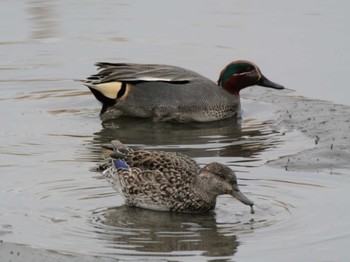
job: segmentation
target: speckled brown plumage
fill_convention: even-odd
[[[210,163],[202,168],[192,159],[180,153],[165,152],[161,151],[133,150],[127,147],[118,141],[112,141],[114,152],[107,161],[107,162],[99,165],[97,169],[101,172],[117,191],[121,192],[125,199],[125,203],[130,206],[136,206],[155,210],[200,213],[207,212],[214,209],[216,204],[216,196],[224,194],[230,194],[245,204],[253,206],[253,202],[248,199],[239,191],[235,174],[229,167],[218,163]]]

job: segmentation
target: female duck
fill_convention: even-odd
[[[135,117],[152,118],[157,121],[169,121],[188,122],[192,121],[203,122],[218,120],[236,115],[240,110],[240,103],[239,94],[240,90],[246,87],[256,85],[279,89],[283,89],[284,87],[270,81],[264,76],[256,65],[248,61],[240,60],[231,63],[222,70],[217,84],[195,72],[175,66],[151,64],[111,63],[96,63],[100,71],[82,81],[102,104],[101,116],[108,108],[112,107],[119,113]]]
[[[112,141],[112,144],[114,152],[107,161],[107,162],[99,165],[96,170],[101,172],[117,191],[122,193],[125,199],[126,205],[156,210],[195,213],[200,213],[207,212],[215,208],[217,195],[229,194],[243,203],[251,207],[251,212],[254,213],[252,202],[240,192],[235,174],[230,168],[222,164],[213,162],[201,168],[198,165],[194,160],[180,153],[176,153],[157,151],[133,150],[127,147],[118,141]]]

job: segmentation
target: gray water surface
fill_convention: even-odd
[[[287,3],[276,1],[190,1],[151,1],[7,1],[1,2],[0,12],[3,22],[0,44],[1,65],[0,132],[0,261],[86,261],[143,260],[198,261],[209,260],[236,261],[348,261],[347,249],[350,240],[349,179],[350,148],[348,134],[350,126],[349,90],[346,85],[347,81],[349,44],[347,2],[300,1]],[[100,105],[85,87],[73,80],[84,78],[95,71],[93,64],[98,61],[160,63],[182,66],[199,72],[215,81],[221,69],[229,62],[238,59],[247,59],[257,63],[267,77],[286,86],[289,90],[281,91],[252,87],[242,92],[242,120],[231,119],[210,123],[193,124],[156,123],[146,119],[123,118],[102,122],[98,116]],[[215,161],[226,164],[236,171],[241,190],[257,204],[253,216],[247,207],[228,196],[219,197],[215,212],[203,215],[173,214],[124,207],[122,198],[99,174],[90,171],[107,153],[101,146],[113,139],[118,139],[131,146],[181,152],[194,158],[202,165]]]

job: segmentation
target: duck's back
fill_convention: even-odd
[[[167,175],[171,172],[176,172],[183,177],[183,180],[189,179],[192,180],[199,172],[200,168],[198,164],[192,159],[187,156],[180,153],[171,152],[155,151],[139,150],[130,152],[121,158],[130,168],[137,168],[143,171],[152,171],[156,170]]]

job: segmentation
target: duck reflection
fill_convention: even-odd
[[[228,157],[251,158],[250,161],[254,161],[254,157],[258,156],[260,152],[275,146],[280,143],[280,139],[270,127],[271,123],[257,123],[241,128],[241,120],[232,118],[219,121],[204,123],[191,123],[183,124],[164,122],[154,122],[148,119],[144,119],[125,117],[103,122],[102,129],[94,134],[92,145],[92,150],[98,162],[102,150],[101,146],[105,144],[109,144],[111,140],[117,139],[131,146],[142,146],[143,148],[160,150],[173,151],[184,153],[191,157]]]
[[[94,215],[95,219],[94,224],[98,238],[103,239],[108,241],[108,245],[116,249],[132,249],[142,252],[164,252],[162,253],[193,251],[198,251],[207,256],[231,256],[235,254],[239,245],[234,232],[242,225],[239,222],[227,224],[222,228],[218,227],[215,212],[199,215],[168,212],[160,212],[136,208],[122,206],[108,209]]]
[[[28,11],[30,19],[32,23],[32,33],[31,38],[36,40],[39,39],[46,39],[56,37],[58,32],[57,18],[58,18],[57,10],[57,6],[56,6],[54,1],[33,0],[28,2]]]

